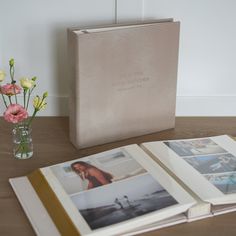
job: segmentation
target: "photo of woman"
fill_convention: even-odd
[[[88,180],[88,184],[87,189],[91,189],[96,187],[112,183],[113,175],[98,168],[92,165],[82,161],[77,161],[71,164],[71,166],[72,170],[78,174],[83,181],[86,180]]]
[[[55,165],[50,168],[52,172],[63,187],[66,193],[70,195],[78,193],[87,190],[93,189],[97,187],[121,181],[139,175],[146,173],[147,171],[123,149],[118,148],[113,150],[108,151],[98,154],[96,154],[78,159]]]

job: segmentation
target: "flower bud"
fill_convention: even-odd
[[[32,88],[34,85],[35,84],[33,80],[31,79],[26,78],[22,78],[21,80],[20,78],[20,83],[22,88],[27,89],[25,90]]]
[[[12,57],[9,61],[10,68],[11,67],[15,66],[14,65],[14,59]]]
[[[44,97],[41,99],[38,95],[34,98],[33,103],[33,105],[35,109],[35,110],[39,111],[40,110],[45,109],[45,108],[47,104]]]
[[[46,92],[43,94],[43,98],[49,97],[48,96],[48,92]]]

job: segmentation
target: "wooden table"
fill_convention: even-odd
[[[72,145],[69,140],[68,133],[68,118],[64,117],[52,117],[48,118],[44,118],[37,118],[33,124],[34,155],[32,159],[26,160],[17,160],[12,157],[11,125],[0,119],[0,236],[7,236],[15,235],[20,236],[31,236],[35,235],[33,230],[30,225],[8,182],[9,177],[13,177],[26,175],[37,168],[61,162],[117,147],[128,144],[148,141],[168,139],[188,138],[210,136],[224,134],[236,136],[236,117],[220,118],[176,118],[176,128],[174,129],[131,139],[99,146],[78,151]],[[168,236],[172,235],[176,236],[195,235],[219,236],[236,235],[236,212],[185,224],[182,224],[159,230],[147,233],[144,235],[155,235]]]

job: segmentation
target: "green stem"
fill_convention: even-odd
[[[18,103],[16,93],[15,88],[14,87],[15,99],[17,105]]]
[[[23,91],[24,95],[24,107],[25,109],[26,101],[26,94],[27,90],[24,89],[24,93]]]
[[[12,82],[14,81],[14,74],[15,70],[14,72],[14,66],[11,66],[10,69],[10,74]]]
[[[12,80],[11,84],[15,85],[14,76],[14,71],[15,73],[14,68],[14,66],[11,66],[10,68],[10,72],[11,82]],[[15,99],[16,104],[18,104],[16,92],[15,86],[13,87]]]
[[[32,116],[29,121],[28,124],[28,126],[30,126],[33,120],[36,115],[36,114],[38,111],[39,110],[35,109]]]
[[[1,92],[2,98],[6,108],[8,107],[4,96]]]
[[[10,104],[12,105],[11,96],[8,96]]]
[[[35,86],[30,90],[29,91],[29,92],[27,100],[26,110],[28,110],[28,108],[30,97],[35,87]]]

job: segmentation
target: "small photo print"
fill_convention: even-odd
[[[164,142],[164,144],[168,146],[171,149],[177,154],[182,157],[193,156],[211,154],[224,153],[228,152],[222,148],[217,144],[209,138],[205,138],[203,139],[190,140],[182,141],[172,141]]]
[[[64,189],[68,194],[72,194],[77,193],[81,191],[88,190],[105,185],[113,183],[128,178],[145,173],[146,171],[143,167],[124,150],[122,149],[117,149],[83,158],[60,164],[50,167],[53,173],[61,184]]]
[[[204,177],[209,181],[217,188],[222,192],[225,194],[229,194],[236,193],[236,173],[234,172],[235,173],[231,173],[220,175],[205,175]]]
[[[114,184],[110,185],[73,195],[71,198],[75,205],[90,227],[93,230],[121,222],[127,220],[158,210],[174,205],[178,203],[150,174],[145,174],[118,182]]]
[[[200,156],[184,158],[184,160],[190,164],[192,166],[198,171],[202,174],[218,173],[222,173],[236,171],[236,157],[229,153],[227,153],[225,154],[210,155],[204,156]]]

